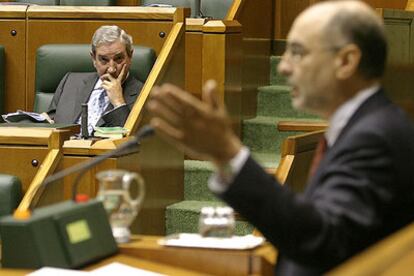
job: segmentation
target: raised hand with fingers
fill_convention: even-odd
[[[121,105],[125,104],[125,100],[124,100],[122,84],[126,75],[126,66],[125,63],[122,67],[120,74],[116,78],[114,77],[109,73],[107,73],[101,76],[102,82],[102,87],[106,90],[109,100],[111,103],[115,108]]]
[[[203,88],[202,101],[196,98],[189,93],[171,84],[165,84],[160,87],[155,87],[151,94],[151,99],[148,105],[148,109],[152,114],[151,125],[156,129],[157,133],[186,153],[194,158],[213,161],[219,167],[225,164],[238,153],[242,146],[240,140],[233,132],[231,126],[231,121],[227,114],[224,104],[219,101],[216,94],[216,82],[212,80],[208,80]]]

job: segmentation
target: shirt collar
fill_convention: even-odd
[[[101,89],[102,89],[102,81],[99,77],[96,83],[95,82],[94,90]]]
[[[353,97],[341,105],[334,113],[329,120],[329,127],[325,133],[325,137],[327,141],[327,145],[330,147],[334,144],[338,137],[340,133],[348,122],[352,116],[361,105],[372,95],[379,90],[380,86],[378,83],[374,85],[369,87],[359,92]]]

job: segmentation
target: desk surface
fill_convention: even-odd
[[[184,275],[182,276],[191,275],[203,275],[195,271],[188,270],[156,262],[145,260],[140,259],[123,254],[117,254],[116,256],[110,257],[103,260],[97,263],[87,267],[85,270],[88,271],[107,265],[114,262],[117,262],[134,267],[146,270],[163,274],[174,275]],[[27,275],[29,273],[33,270],[8,269],[0,269],[0,275],[17,276]]]
[[[134,236],[131,242],[120,246],[120,253],[89,266],[85,270],[89,271],[111,263],[116,262],[151,271],[171,275],[202,275],[209,274],[242,275],[249,275],[253,274],[262,275],[273,275],[273,268],[275,257],[275,250],[268,244],[263,245],[255,249],[249,250],[223,250],[207,249],[166,247],[158,245],[157,241],[161,236]],[[4,269],[0,269],[0,275],[8,275],[12,276],[25,275],[32,270]]]

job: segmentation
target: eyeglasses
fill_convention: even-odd
[[[330,52],[328,51],[336,52],[340,50],[344,46],[332,46],[319,48],[311,51],[302,45],[297,43],[290,43],[292,44],[288,44],[282,57],[282,58],[295,64],[296,64],[300,63],[303,59],[305,57],[311,53],[314,52]]]

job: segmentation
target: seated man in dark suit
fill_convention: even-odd
[[[132,43],[132,37],[117,26],[102,26],[95,33],[92,39],[91,54],[92,61],[97,71],[96,73],[69,73],[64,76],[55,92],[52,102],[47,113],[53,119],[55,123],[80,123],[81,107],[82,103],[88,103],[88,130],[91,135],[95,126],[123,126],[128,116],[133,105],[139,94],[143,84],[135,78],[129,73],[129,69],[133,52]]]
[[[314,173],[309,179],[304,194],[296,194],[280,184],[251,158],[248,149],[243,147],[238,137],[232,132],[231,124],[224,107],[217,99],[212,81],[206,84],[201,101],[175,86],[167,84],[153,90],[149,108],[155,117],[150,121],[159,134],[191,156],[212,161],[218,170],[211,180],[208,187],[260,230],[263,234],[280,252],[276,268],[277,275],[320,275],[357,253],[412,221],[414,216],[414,126],[404,113],[387,98],[380,84],[386,62],[387,46],[383,24],[375,12],[361,1],[325,1],[308,8],[295,20],[287,39],[287,47],[278,68],[292,87],[291,95],[294,108],[317,114],[330,121],[325,135],[327,148]]]

